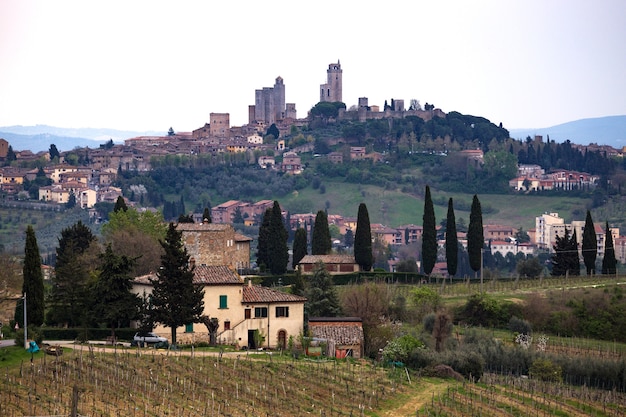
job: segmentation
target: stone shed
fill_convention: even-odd
[[[312,337],[326,343],[327,349],[327,355],[330,357],[343,358],[347,357],[360,358],[363,356],[364,344],[364,337],[362,325],[362,319],[359,317],[319,317],[317,318],[309,318],[309,329]]]

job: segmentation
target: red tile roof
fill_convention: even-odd
[[[206,285],[243,285],[243,279],[236,273],[226,266],[216,266],[196,265],[194,272],[194,283]],[[156,273],[149,274],[137,277],[134,280],[135,283],[147,285],[151,285],[151,279],[153,280],[157,279]]]
[[[243,289],[243,296],[242,303],[246,304],[251,303],[268,303],[291,302],[305,302],[307,298],[260,286],[254,285],[245,285]]]

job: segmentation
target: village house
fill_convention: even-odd
[[[219,319],[219,327],[216,334],[218,343],[231,345],[240,348],[254,349],[261,348],[285,348],[290,337],[296,338],[303,331],[305,298],[246,282],[235,272],[227,266],[195,265],[194,272],[194,283],[204,286],[204,316]],[[209,342],[208,328],[202,323],[190,323],[176,329],[178,343]],[[151,280],[157,279],[156,273],[135,278],[133,282],[133,293],[150,295],[153,287]],[[168,338],[171,334],[171,329],[158,324],[153,332]]]

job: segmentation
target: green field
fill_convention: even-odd
[[[345,217],[356,217],[359,203],[363,202],[367,205],[371,223],[379,223],[392,227],[408,224],[422,225],[423,207],[423,195],[416,196],[371,185],[362,185],[343,182],[324,180],[325,193],[309,188],[294,192],[287,197],[279,199],[280,204],[295,213],[310,212],[315,213],[328,207],[328,213],[339,214]],[[483,208],[483,224],[501,224],[510,225],[516,228],[522,227],[526,230],[535,227],[535,218],[546,212],[558,212],[567,222],[584,218],[589,200],[576,197],[563,197],[516,195],[502,195],[488,194],[478,196]],[[471,207],[472,194],[448,193],[431,189],[432,195],[435,202],[435,214],[438,223],[445,218],[447,210],[447,201],[451,196],[456,205]],[[469,212],[455,208],[456,219],[464,218],[466,225],[469,221]],[[446,204],[437,205],[440,200]]]

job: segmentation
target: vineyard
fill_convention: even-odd
[[[93,348],[87,351],[75,350],[58,357],[40,356],[32,362],[5,369],[0,376],[0,415],[4,417],[33,416],[70,416],[73,411],[80,416],[178,416],[182,417],[207,416],[298,416],[302,415],[353,416],[367,415],[379,407],[381,402],[407,391],[408,374],[403,369],[387,370],[356,362],[312,361],[288,359],[268,355],[262,360],[243,354],[231,357],[187,355],[153,350],[118,350],[114,352]]]
[[[613,391],[598,390],[526,379],[485,374],[479,384],[467,382],[448,387],[447,391],[439,395],[433,395],[430,402],[418,412],[417,416],[538,416],[569,416],[573,417],[604,416],[626,416],[626,394]]]

